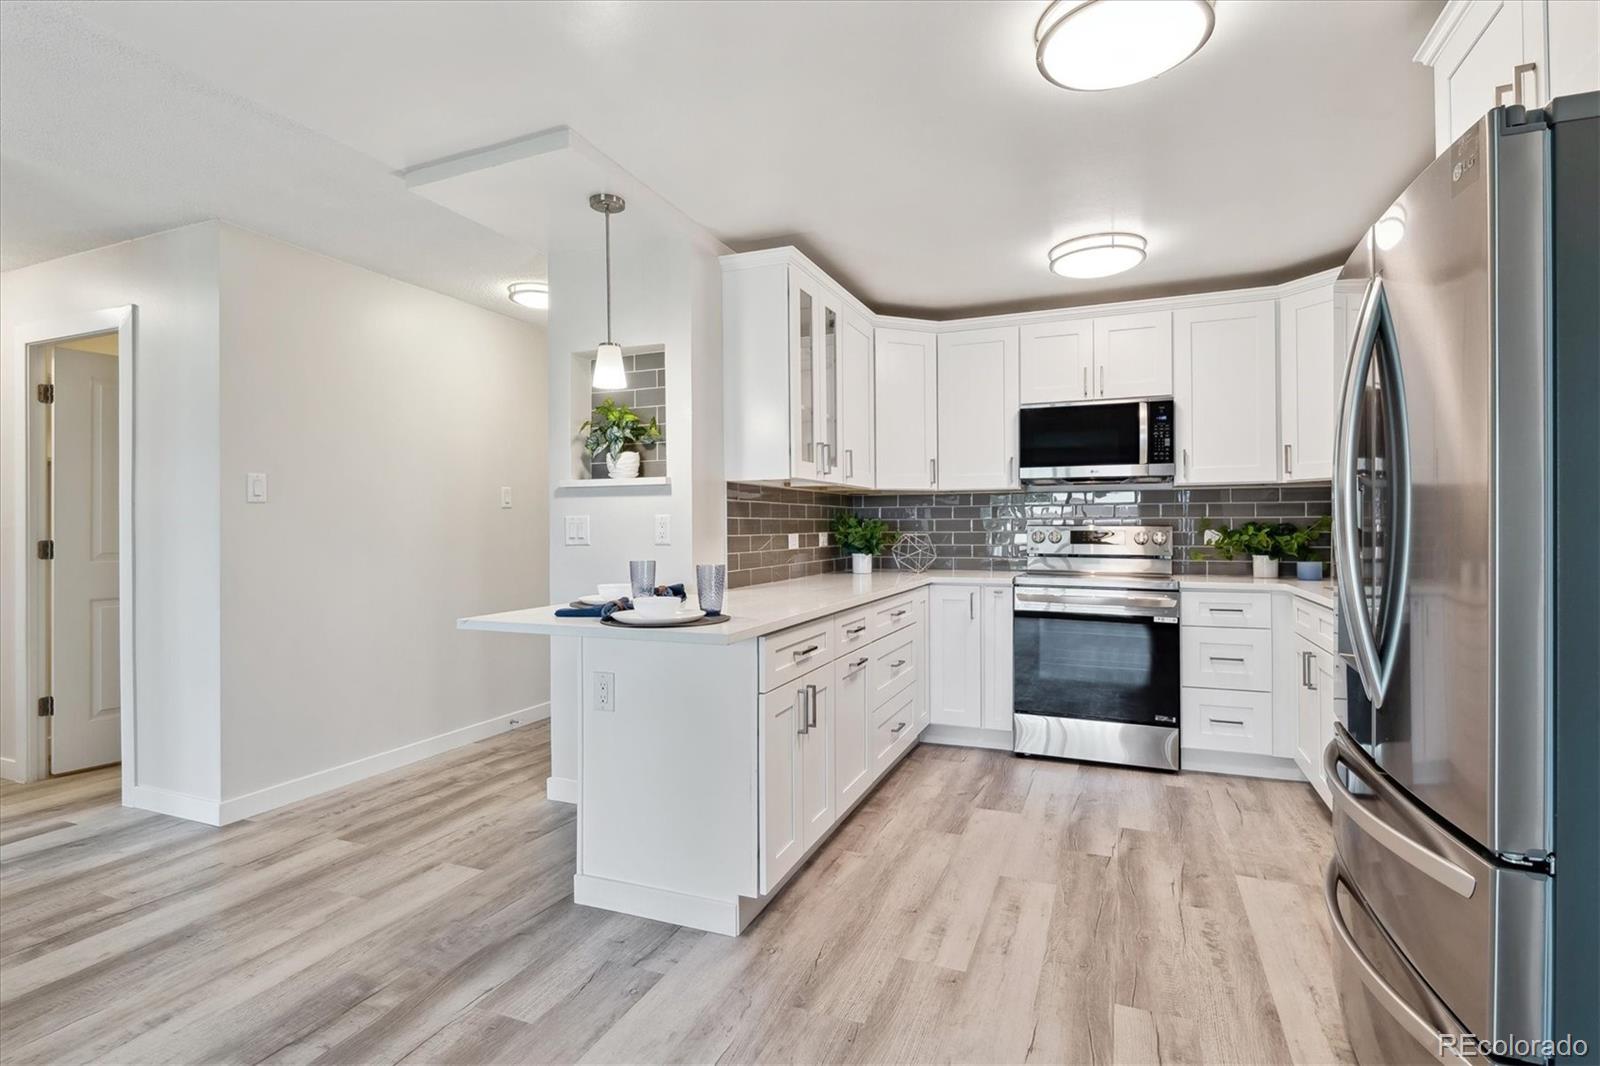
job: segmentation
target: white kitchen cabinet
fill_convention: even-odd
[[[1173,390],[1178,451],[1176,484],[1232,484],[1274,482],[1278,472],[1276,306],[1271,299],[1180,310],[1173,313]]]
[[[869,657],[864,651],[856,652],[845,651],[835,663],[832,709],[835,812],[847,811],[873,782],[873,765],[870,752],[872,724],[869,714]]]
[[[828,480],[859,488],[875,488],[873,451],[874,383],[872,326],[865,318],[847,309],[843,317],[841,340],[838,398],[838,433],[839,459]]]
[[[933,585],[929,589],[928,666],[930,723],[934,725],[980,728],[983,724],[983,647],[979,602],[982,589],[975,585]]]
[[[982,728],[1009,731],[1013,723],[1013,614],[1012,587],[1008,584],[1003,586],[986,586],[981,589],[982,605],[981,632],[983,655],[982,675],[983,695],[980,719]]]
[[[1331,480],[1335,430],[1345,353],[1342,343],[1346,334],[1346,305],[1330,283],[1281,298],[1278,302],[1279,342],[1279,415],[1282,439],[1281,474],[1283,481]]]
[[[1089,383],[1092,399],[1163,397],[1173,394],[1173,354],[1174,324],[1172,311],[1148,311],[1096,317],[1093,321],[1094,372]]]
[[[879,329],[874,336],[874,427],[876,488],[883,490],[930,492],[935,488],[938,440],[938,407],[937,335],[931,332]]]
[[[807,850],[826,835],[834,823],[837,812],[834,778],[834,668],[830,666],[815,672],[806,680],[804,705],[809,717],[800,734],[800,796],[803,848]]]
[[[1530,108],[1545,106],[1554,97],[1600,89],[1600,6],[1588,0],[1450,0],[1414,57],[1433,69],[1436,152],[1440,154],[1494,106],[1518,103]]]
[[[837,441],[837,420],[829,405],[838,380],[839,304],[814,277],[797,268],[791,268],[789,317],[790,345],[789,420],[792,476],[797,479],[820,481],[829,470],[828,447]]]
[[[826,665],[760,697],[760,786],[761,792],[760,849],[761,889],[768,892],[832,826],[837,810],[833,783],[834,665]]]
[[[1022,325],[1019,331],[1020,402],[1024,405],[1078,401],[1090,398],[1094,366],[1093,351],[1094,325],[1092,319],[1083,318]]]
[[[1019,409],[1018,331],[1014,326],[939,334],[937,343],[938,407],[937,489],[944,491],[993,490],[1019,487],[1017,460]]]

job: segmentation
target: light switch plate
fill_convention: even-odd
[[[664,513],[657,513],[654,518],[654,545],[671,545],[671,515]]]
[[[265,503],[268,499],[268,485],[266,473],[247,473],[247,482],[246,503]]]
[[[500,493],[500,507],[503,509],[508,509],[512,507],[512,491],[510,486],[501,486]]]
[[[567,515],[565,519],[565,544],[569,546],[586,546],[590,544],[590,520],[588,515]]]

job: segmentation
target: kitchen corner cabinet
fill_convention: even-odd
[[[1345,351],[1342,342],[1346,335],[1347,304],[1330,283],[1284,297],[1278,301],[1279,343],[1279,416],[1282,436],[1281,475],[1283,481],[1327,481],[1332,477],[1333,445]]]
[[[984,590],[978,585],[932,585],[929,590],[928,664],[930,721],[932,725],[979,728],[983,726],[983,648],[980,600]]]
[[[1180,485],[1262,483],[1275,482],[1278,470],[1276,301],[1269,299],[1173,311],[1173,388],[1178,456],[1176,483]]]
[[[1521,104],[1529,108],[1545,106],[1552,98],[1600,89],[1600,5],[1588,0],[1449,0],[1414,58],[1433,69],[1436,153],[1441,154],[1489,110],[1502,104]]]
[[[941,333],[937,339],[937,369],[938,441],[935,484],[942,491],[998,490],[1019,488],[1018,471],[1019,375],[1017,327]]]
[[[935,488],[938,435],[937,335],[931,332],[888,329],[876,330],[874,350],[874,440],[876,488],[883,490],[930,492]]]

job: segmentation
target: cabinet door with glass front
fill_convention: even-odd
[[[838,403],[841,370],[840,353],[841,305],[837,297],[803,271],[791,267],[789,321],[790,338],[791,476],[797,479],[825,480],[831,471],[838,469],[839,444]]]

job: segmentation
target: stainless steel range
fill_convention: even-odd
[[[1170,526],[1073,527],[1043,526],[1028,529],[1028,567],[1014,583],[1014,750],[1021,753],[1171,770],[1179,770],[1179,592],[1172,570],[1173,550]]]

